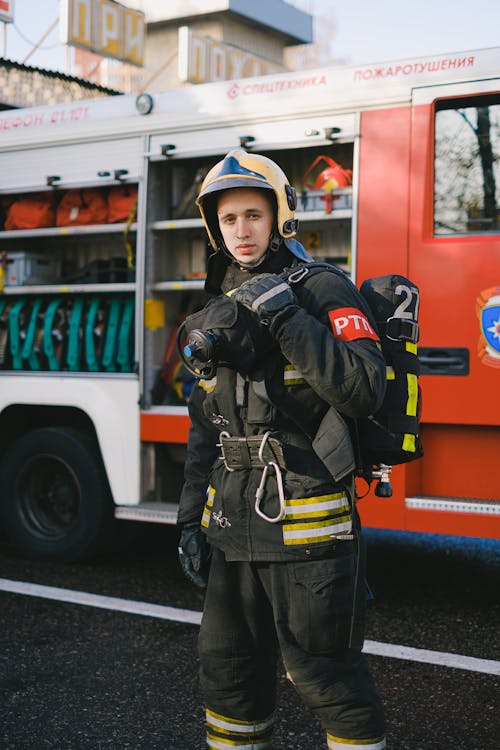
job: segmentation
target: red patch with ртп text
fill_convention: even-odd
[[[379,337],[364,314],[359,309],[351,307],[346,307],[328,311],[328,315],[334,336],[338,339],[344,341],[350,341],[362,338],[369,338],[379,342]]]

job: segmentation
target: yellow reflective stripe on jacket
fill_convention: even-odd
[[[215,489],[210,485],[207,490],[207,498],[202,517],[201,521],[201,525],[206,528],[208,527],[210,520],[211,514],[211,510],[213,506],[214,499],[215,493]]]
[[[285,500],[285,517],[288,519],[302,519],[324,517],[326,511],[336,510],[338,512],[349,512],[350,508],[348,503],[347,496],[342,492],[319,497],[292,499]]]
[[[198,384],[202,389],[208,393],[210,393],[215,389],[217,381],[217,377],[215,375],[214,377],[208,380],[202,379],[198,380]]]
[[[291,364],[287,364],[284,368],[284,384],[288,386],[292,385],[301,384],[306,382],[304,378],[300,372]]]
[[[351,515],[347,514],[334,519],[317,522],[298,524],[283,524],[283,535],[285,544],[300,544],[312,541],[322,541],[343,532],[350,531],[351,527]]]
[[[285,521],[282,526],[283,540],[285,545],[316,543],[328,541],[334,536],[350,533],[352,526],[352,519],[350,507],[347,495],[343,492],[305,498],[299,498],[285,499]]]
[[[286,500],[285,519],[295,521],[302,518],[303,523],[284,523],[282,527],[284,545],[292,545],[314,543],[328,541],[333,537],[347,533],[352,530],[352,518],[347,498],[342,492],[335,495],[328,495],[316,498],[309,498],[305,501],[299,499],[299,505],[291,506],[290,503],[295,501]]]
[[[330,734],[327,734],[327,740],[328,750],[385,750],[386,746],[386,741],[384,737],[356,740],[336,737]]]

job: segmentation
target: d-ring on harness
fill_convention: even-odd
[[[277,523],[282,519],[285,513],[285,501],[283,483],[281,470],[278,464],[273,461],[266,462],[263,457],[263,453],[265,445],[271,433],[268,430],[263,436],[259,450],[259,458],[264,468],[260,482],[255,494],[255,512],[266,521],[272,523]],[[279,512],[275,517],[271,517],[264,513],[260,507],[263,497],[265,484],[267,479],[267,475],[270,468],[274,469],[277,483],[280,508]]]

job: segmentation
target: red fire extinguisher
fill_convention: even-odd
[[[330,213],[333,206],[333,202],[337,197],[331,191],[352,185],[352,170],[345,169],[331,158],[325,155],[318,155],[305,172],[302,178],[303,183],[308,190],[323,190],[326,194],[320,198],[326,203],[325,209],[326,213]],[[313,172],[317,166],[322,162],[328,165],[320,171]]]

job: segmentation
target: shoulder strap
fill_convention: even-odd
[[[326,271],[331,272],[350,280],[346,273],[338,267],[328,263],[320,261],[312,261],[310,262],[302,263],[284,270],[280,275],[291,285],[301,283],[307,278],[320,272]]]
[[[374,330],[380,335],[379,330],[372,311],[368,302],[347,273],[335,265],[322,261],[311,261],[313,262],[302,263],[284,270],[280,275],[292,286],[303,282],[315,275],[322,272],[330,272],[341,278],[350,285],[357,298],[359,308],[367,317]]]

